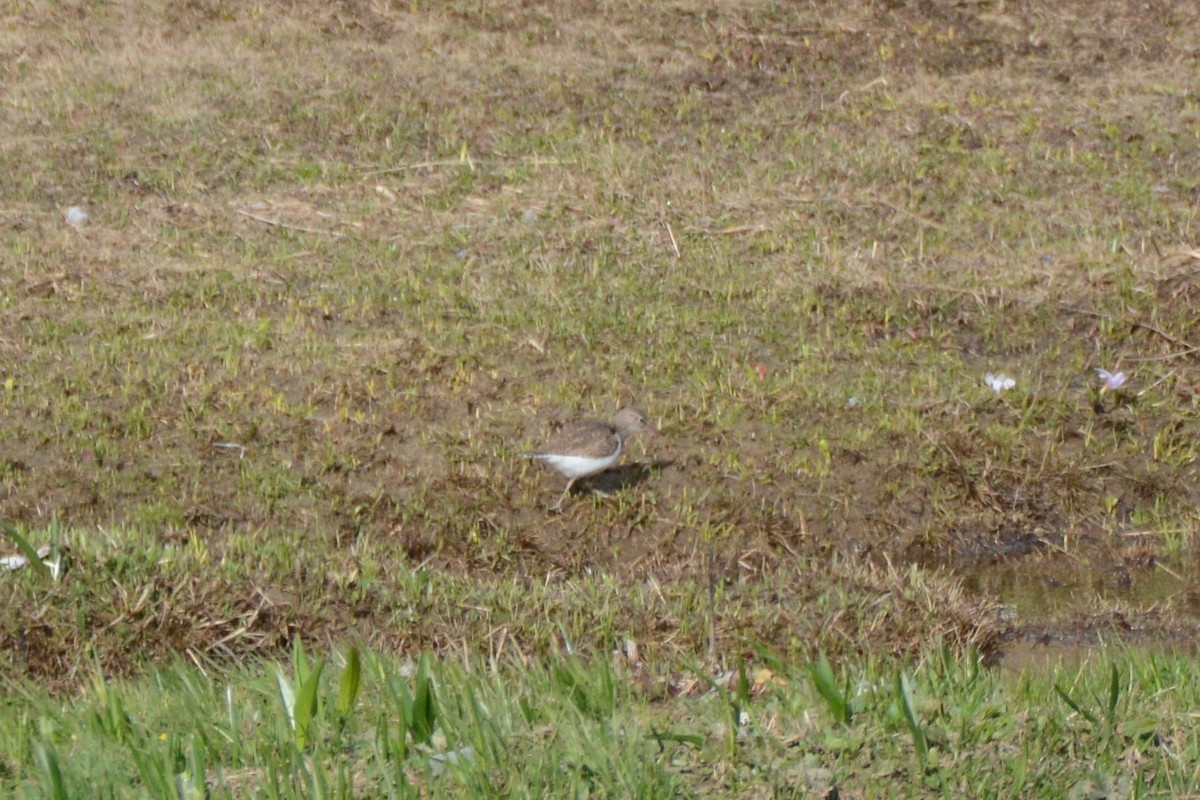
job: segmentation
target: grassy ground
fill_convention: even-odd
[[[400,663],[376,656],[339,655],[328,665],[299,653],[290,663],[245,668],[215,681],[190,666],[174,665],[137,682],[114,684],[92,675],[80,697],[68,704],[48,701],[32,686],[0,710],[0,762],[6,794],[15,797],[402,797],[1038,797],[1193,797],[1200,788],[1193,720],[1200,680],[1193,657],[1124,653],[1047,673],[988,670],[972,658],[930,651],[909,663],[873,660],[846,670],[818,664],[808,671],[777,663],[716,674],[683,668],[655,699],[641,689],[629,660],[586,662],[572,658],[488,668],[476,659]]]
[[[656,681],[688,658],[725,669],[760,646],[785,661],[920,653],[930,640],[995,655],[1006,639],[1091,641],[1099,637],[1193,641],[1200,605],[1189,580],[1195,556],[1197,357],[1195,244],[1200,121],[1194,90],[1199,13],[1186,4],[1090,3],[587,4],[122,2],[62,4],[30,0],[0,9],[0,512],[29,542],[64,555],[59,580],[19,570],[1,580],[0,675],[75,692],[97,664],[112,678],[185,658],[228,665],[287,652],[297,637],[331,646],[352,638],[380,651],[532,660],[633,650]],[[609,414],[630,401],[647,408],[660,433],[635,442],[606,499],[578,492],[561,515],[546,513],[562,482],[521,457],[564,421]],[[1101,392],[1095,368],[1127,373],[1123,388]],[[1015,379],[1001,394],[983,384],[987,372]],[[86,225],[67,224],[71,206],[86,208]]]

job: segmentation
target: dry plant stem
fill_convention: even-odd
[[[708,611],[707,629],[708,635],[708,641],[707,656],[709,665],[715,667],[717,662],[716,621],[715,595],[717,578],[715,564],[715,550],[710,546],[707,559],[708,564],[706,585],[707,589]]]
[[[457,166],[467,167],[471,169],[477,166],[518,166],[525,165],[538,167],[569,166],[576,164],[576,161],[550,158],[531,157],[526,159],[492,160],[475,159],[465,160],[460,158],[426,161],[373,170],[362,173],[363,177],[370,177],[408,172],[418,170]]]
[[[277,220],[266,218],[244,210],[238,209],[237,213],[257,222],[272,226],[300,232],[337,237],[343,236],[338,232],[285,223]]]

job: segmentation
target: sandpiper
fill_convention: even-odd
[[[558,500],[549,510],[558,512],[576,480],[602,472],[614,464],[619,457],[628,438],[646,428],[647,422],[644,412],[637,408],[627,407],[620,410],[610,423],[598,421],[586,421],[569,425],[561,430],[543,445],[525,456],[545,462],[569,480]]]

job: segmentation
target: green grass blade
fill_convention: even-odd
[[[296,700],[296,710],[294,734],[297,750],[304,751],[310,743],[313,725],[319,706],[319,697],[318,690],[324,666],[324,660],[318,660],[307,679],[302,685]]]
[[[361,676],[362,670],[360,654],[357,647],[351,647],[347,655],[347,661],[340,677],[336,708],[338,717],[344,719],[349,716],[359,692],[361,685]]]
[[[45,783],[49,789],[49,796],[55,800],[67,800],[68,798],[57,753],[54,747],[40,742],[35,742],[33,746],[34,756]]]
[[[562,687],[580,713],[597,720],[611,718],[616,706],[616,690],[611,669],[606,661],[601,660],[588,664],[575,657],[554,663],[550,673],[557,684]]]
[[[839,687],[831,667],[823,651],[821,651],[816,665],[808,665],[807,670],[818,692],[825,701],[836,721],[847,726],[851,721],[853,712],[845,694]]]
[[[174,774],[169,773],[162,753],[157,750],[151,742],[137,740],[128,742],[128,751],[137,771],[141,783],[149,792],[152,797],[170,797],[176,794]]]
[[[276,682],[288,725],[289,730],[295,731],[296,725],[296,718],[295,714],[296,702],[296,696],[294,688],[291,682],[283,673],[282,668],[276,666]]]
[[[739,637],[742,642],[752,648],[759,660],[760,660],[775,673],[780,674],[786,673],[790,669],[790,665],[770,651],[765,645],[752,639],[745,637]]]
[[[929,747],[926,733],[919,721],[916,714],[910,684],[905,673],[902,669],[897,675],[896,684],[898,697],[917,752],[922,762],[926,762],[928,755]]]
[[[739,658],[738,663],[738,676],[736,691],[736,697],[739,704],[743,706],[749,705],[751,700],[750,695],[750,690],[751,684],[747,672],[746,664],[744,659]]]
[[[1059,696],[1070,708],[1093,724],[1099,724],[1098,718],[1078,704],[1060,685],[1056,683],[1054,689]]]
[[[408,750],[408,730],[406,716],[402,713],[392,715],[385,712],[380,716],[377,728],[377,736],[382,744],[382,750],[386,758],[398,764],[402,762],[407,758]],[[388,721],[394,721],[396,728],[394,734]]]
[[[1106,715],[1109,732],[1115,729],[1117,708],[1121,691],[1118,668],[1114,662],[1111,666],[1111,672],[1108,702],[1106,708]]]
[[[433,735],[437,716],[437,705],[431,670],[429,654],[422,655],[415,682],[410,716],[407,721],[409,730],[415,743],[424,744],[429,742]]]
[[[309,667],[301,638],[296,637],[293,653],[293,675],[295,680],[298,685],[302,685],[306,682],[309,675]]]
[[[37,550],[15,527],[7,522],[0,521],[0,527],[16,545],[26,559],[28,564],[40,577],[51,577],[51,570],[38,555]]]
[[[692,662],[684,662],[683,667],[709,686],[709,688],[722,693],[728,690],[715,680],[700,666]]]

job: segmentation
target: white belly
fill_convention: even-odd
[[[550,454],[543,454],[535,457],[548,464],[565,477],[569,479],[577,478],[595,474],[606,469],[615,463],[620,454],[620,447],[613,454],[600,458]]]

